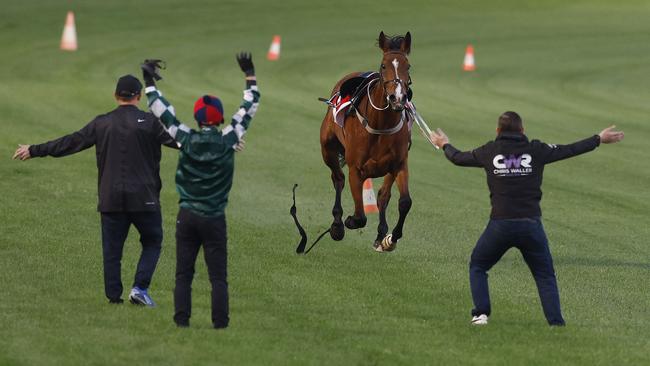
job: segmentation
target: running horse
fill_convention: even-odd
[[[367,218],[364,212],[362,187],[365,179],[384,177],[383,184],[378,192],[379,222],[376,239],[373,246],[376,251],[385,252],[394,250],[398,241],[402,236],[403,225],[412,203],[408,186],[408,154],[410,139],[408,107],[411,93],[408,56],[411,45],[411,35],[388,37],[382,31],[378,38],[378,46],[384,52],[378,73],[352,73],[347,75],[336,84],[327,103],[332,107],[326,114],[320,130],[320,141],[323,160],[331,171],[331,177],[335,190],[335,200],[332,212],[334,219],[330,229],[331,239],[338,241],[344,239],[345,229],[358,229],[366,226]],[[341,167],[342,157],[348,166],[350,188],[355,207],[354,214],[342,221],[341,193],[345,185],[345,176]],[[398,210],[399,218],[391,234],[387,234],[386,208],[391,197],[391,187],[396,181],[399,192]],[[347,110],[337,123],[335,113],[343,101],[349,103]],[[350,91],[349,84],[356,84],[354,90]]]

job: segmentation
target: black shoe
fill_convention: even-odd
[[[125,301],[123,299],[119,298],[115,299],[109,299],[109,303],[112,304],[121,304]]]
[[[224,329],[228,327],[228,325],[219,325],[215,324],[213,325],[214,329]]]

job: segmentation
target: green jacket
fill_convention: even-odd
[[[255,81],[248,80],[246,85],[243,100],[238,111],[232,116],[231,123],[220,130],[215,127],[205,127],[197,131],[180,122],[176,117],[174,107],[163,97],[161,92],[154,86],[147,87],[145,90],[151,112],[163,122],[169,133],[177,142],[180,148],[179,159],[176,175],[176,182],[177,190],[180,196],[179,203],[180,207],[189,209],[203,216],[216,217],[223,215],[227,204],[229,192],[232,186],[234,167],[234,148],[239,142],[246,131],[258,107],[260,95]]]

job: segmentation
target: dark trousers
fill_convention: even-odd
[[[162,227],[162,220],[160,211],[152,211],[150,212],[105,212],[101,213],[104,274],[105,291],[106,297],[110,300],[116,300],[121,297],[123,290],[121,278],[121,262],[124,244],[131,224],[135,226],[139,233],[142,249],[136,272],[133,286],[143,289],[148,289],[160,255],[163,234]]]
[[[227,245],[226,222],[224,216],[216,217],[203,217],[187,209],[181,208],[178,213],[176,231],[176,283],[174,291],[175,314],[174,319],[178,325],[188,325],[191,314],[191,287],[195,271],[195,263],[200,247],[203,246],[205,260],[211,285],[212,322],[215,328],[224,328],[228,326],[229,320],[229,307],[227,273]]]
[[[491,311],[488,284],[487,273],[493,265],[497,263],[508,249],[515,247],[519,249],[533,276],[537,286],[543,310],[549,325],[564,325],[564,320],[561,313],[559,295],[553,263],[546,235],[540,218],[527,218],[525,219],[499,220],[490,220],[485,230],[478,241],[471,256],[470,267],[470,283],[474,306],[472,315],[485,314],[489,316]]]

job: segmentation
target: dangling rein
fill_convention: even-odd
[[[297,211],[295,200],[295,191],[299,184],[294,184],[293,191],[293,204],[290,209],[290,214],[293,218],[296,226],[299,232],[301,239],[296,249],[296,254],[305,254],[309,253],[312,249],[322,238],[325,234],[329,233],[331,229],[328,229],[319,236],[309,248],[305,252],[305,248],[307,243],[307,236],[305,231],[299,222],[296,215]]]

